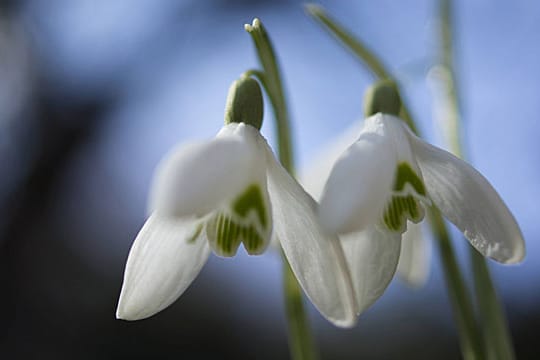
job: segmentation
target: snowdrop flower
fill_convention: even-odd
[[[163,159],[156,170],[150,197],[151,214],[133,243],[127,262],[117,313],[118,318],[128,320],[144,319],[168,307],[184,292],[200,271],[212,251],[220,257],[234,257],[241,243],[249,255],[258,255],[264,252],[273,236],[277,237],[293,271],[307,295],[322,314],[335,324],[341,326],[352,326],[355,322],[355,301],[351,281],[341,248],[336,238],[325,234],[317,220],[314,201],[285,170],[277,161],[266,141],[259,132],[262,121],[262,96],[258,83],[250,78],[244,77],[231,85],[226,110],[226,123],[213,140],[181,145]]]
[[[309,194],[313,196],[316,200],[320,199],[324,186],[333,167],[337,160],[358,138],[363,126],[363,120],[359,121],[355,121],[351,126],[338,136],[326,144],[314,157],[309,166],[304,168],[300,175],[300,182]],[[406,232],[402,234],[401,248],[396,272],[402,280],[412,287],[418,287],[423,285],[427,281],[431,259],[431,247],[423,233],[422,224],[409,223]],[[355,241],[363,241],[361,237]],[[353,259],[349,254],[348,258]]]
[[[366,308],[382,294],[394,274],[399,259],[401,234],[406,231],[408,222],[419,223],[424,217],[424,207],[433,204],[438,207],[444,216],[458,228],[476,249],[484,255],[502,263],[511,264],[521,261],[525,254],[524,240],[516,221],[498,194],[486,179],[470,165],[447,152],[429,144],[414,135],[403,121],[391,114],[398,114],[400,105],[399,96],[393,87],[387,85],[372,89],[368,95],[374,99],[368,113],[373,115],[366,119],[357,139],[341,156],[334,165],[320,198],[319,216],[323,227],[330,232],[341,234],[343,249],[347,258],[354,284],[359,313]]]

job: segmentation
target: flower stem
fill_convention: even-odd
[[[379,58],[363,43],[356,38],[329,16],[322,7],[314,4],[307,4],[305,7],[308,14],[312,16],[316,20],[332,35],[340,41],[346,48],[352,52],[361,63],[365,65],[375,78],[379,80],[386,79],[392,79],[394,78]],[[407,124],[412,131],[417,134],[418,130],[406,105],[402,95],[402,112],[400,116]]]
[[[486,359],[493,360],[508,360],[515,359],[513,345],[504,311],[499,300],[485,260],[483,256],[471,246],[470,249],[470,255],[472,264],[477,302],[483,329]]]
[[[290,350],[292,359],[317,359],[317,355],[315,349],[312,336],[309,329],[308,322],[305,313],[302,292],[286,258],[283,255],[283,275],[285,291],[285,303],[290,335]]]
[[[279,69],[273,47],[266,31],[259,19],[254,19],[253,25],[246,24],[244,29],[251,35],[255,45],[259,59],[264,69],[264,73],[259,73],[259,79],[265,88],[270,99],[275,116],[276,124],[278,147],[278,154],[282,165],[289,173],[293,174],[294,162],[292,151],[292,145],[288,111],[280,75]]]
[[[439,253],[441,257],[450,299],[452,304],[455,321],[457,326],[462,354],[465,359],[483,359],[481,340],[475,320],[473,306],[463,277],[457,263],[456,257],[445,222],[437,209],[433,208],[429,214],[430,222],[435,234],[439,247]],[[373,53],[360,41],[330,18],[320,6],[311,4],[306,6],[307,12],[319,22],[364,64],[368,67],[377,79],[394,78],[377,56]],[[420,135],[415,122],[402,96],[402,106],[401,117],[415,134]]]
[[[255,76],[264,87],[271,102],[275,117],[278,147],[278,155],[281,163],[288,172],[294,175],[294,162],[288,111],[276,57],[270,40],[265,29],[259,19],[254,19],[252,25],[246,24],[245,29],[251,35],[264,71],[250,70],[248,74]],[[284,255],[282,253],[283,268],[284,296],[289,332],[289,343],[291,358],[295,360],[312,360],[317,359],[317,353],[305,312],[302,291]]]
[[[438,241],[437,241],[439,253],[443,266],[444,274],[446,282],[449,288],[449,294],[454,312],[454,317],[458,330],[463,358],[467,360],[482,359],[484,358],[481,339],[475,319],[474,310],[470,300],[468,291],[458,265],[447,227],[440,213],[437,209],[433,208],[429,213],[430,224]]]
[[[504,311],[499,300],[485,259],[477,250],[469,245],[470,258],[472,266],[478,312],[479,312],[483,333],[486,357],[487,359],[506,360],[515,358],[512,341]],[[452,7],[451,0],[441,0],[440,9],[440,16],[442,48],[442,65],[447,75],[442,77],[445,88],[444,94],[447,102],[446,122],[448,126],[447,136],[451,151],[458,157],[463,157],[463,148],[460,141],[461,129],[459,99],[457,95],[454,64],[454,57],[452,35]]]

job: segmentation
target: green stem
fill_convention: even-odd
[[[279,158],[281,163],[289,173],[294,174],[294,162],[287,106],[276,57],[270,40],[261,22],[256,18],[251,25],[246,25],[245,29],[253,38],[259,59],[263,67],[264,72],[253,70],[248,72],[259,79],[270,99],[275,114]],[[308,360],[317,359],[317,352],[315,348],[313,339],[305,312],[302,291],[284,255],[282,253],[285,302],[289,332],[289,344],[292,360]]]
[[[430,221],[437,239],[444,272],[458,332],[462,352],[464,359],[481,359],[482,357],[480,337],[475,320],[473,306],[463,277],[457,263],[455,252],[451,243],[449,234],[443,219],[437,209],[432,208],[429,214]],[[318,21],[365,65],[371,70],[373,74],[381,80],[385,78],[393,78],[391,74],[375,54],[368,49],[364,44],[330,18],[320,6],[310,4],[306,8],[308,13]],[[403,101],[401,116],[415,134],[420,135],[415,122],[406,104]]]
[[[334,20],[328,16],[324,9],[321,6],[313,4],[306,4],[305,8],[307,12],[323,25],[330,33],[345,45],[347,49],[357,56],[358,60],[367,65],[368,70],[372,72],[375,76],[382,79],[387,78],[391,78],[390,74],[382,63],[374,53],[366,46],[355,38],[352,34],[342,27]]]
[[[499,300],[485,258],[470,245],[469,250],[473,273],[477,303],[484,337],[485,352],[488,359],[507,360],[515,359],[512,341],[504,311]],[[444,79],[446,101],[448,101],[448,111],[446,115],[446,121],[449,126],[447,135],[450,151],[459,157],[463,157],[463,147],[461,141],[461,128],[459,100],[455,83],[454,57],[452,35],[452,7],[451,0],[441,0],[440,11],[442,50],[442,65],[446,73],[442,78]]]
[[[346,49],[350,50],[362,64],[367,66],[367,68],[375,78],[380,80],[385,79],[390,79],[394,78],[379,58],[364,44],[356,38],[349,32],[338,24],[337,22],[327,15],[323,8],[314,4],[306,4],[306,11],[312,16],[332,35],[336,38],[344,45]],[[402,118],[413,132],[418,134],[418,130],[403,97],[402,98],[402,114],[400,114]]]
[[[271,102],[275,117],[278,143],[278,154],[281,162],[285,169],[293,174],[294,164],[293,156],[290,125],[287,106],[279,69],[273,48],[267,33],[259,19],[255,19],[252,25],[245,24],[246,31],[251,35],[255,45],[259,59],[264,69],[264,73],[258,73],[259,79],[265,88],[267,92]]]
[[[463,157],[463,147],[461,141],[461,128],[459,103],[457,95],[456,84],[456,79],[454,71],[453,43],[452,38],[451,6],[450,1],[442,0],[440,7],[440,22],[441,26],[440,33],[442,45],[442,54],[441,69],[443,72],[441,77],[444,84],[444,96],[449,105],[446,106],[445,121],[449,129],[446,134],[448,142],[450,146],[450,151],[455,155],[461,158]]]
[[[506,360],[515,359],[514,349],[504,311],[499,300],[485,260],[483,256],[471,246],[470,253],[474,277],[475,288],[480,316],[484,333],[484,339],[486,358],[492,360]]]
[[[308,320],[305,313],[302,292],[294,274],[291,269],[289,263],[283,255],[283,274],[285,293],[285,304],[287,316],[290,335],[290,351],[292,359],[316,359],[318,358],[308,324]]]
[[[470,300],[468,291],[458,265],[447,227],[440,213],[437,209],[433,208],[428,214],[432,228],[437,239],[439,254],[443,265],[443,269],[446,282],[449,288],[449,294],[454,314],[454,318],[459,332],[459,336],[463,358],[467,360],[482,359],[484,358],[480,333],[478,331],[475,319],[474,310]]]

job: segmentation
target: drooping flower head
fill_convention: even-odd
[[[164,158],[156,170],[150,196],[150,216],[135,240],[128,258],[117,313],[118,318],[129,320],[143,319],[160,311],[176,300],[196,277],[212,251],[219,256],[234,257],[241,243],[249,255],[258,255],[264,252],[273,236],[277,237],[294,273],[308,296],[325,317],[337,325],[350,326],[355,323],[355,304],[350,277],[337,239],[326,234],[317,221],[314,201],[280,165],[259,130],[262,123],[262,96],[258,82],[248,77],[243,77],[231,86],[226,107],[225,125],[213,140],[181,145]]]
[[[522,234],[514,218],[498,194],[485,178],[470,165],[445,151],[430,145],[413,134],[405,123],[397,116],[400,106],[399,97],[392,83],[381,83],[367,94],[373,98],[361,131],[356,141],[342,154],[334,165],[321,195],[319,214],[323,226],[327,231],[341,234],[342,244],[350,267],[360,312],[381,295],[393,276],[399,258],[401,234],[407,229],[408,222],[417,223],[423,219],[426,206],[436,205],[447,219],[457,226],[474,247],[484,255],[502,263],[515,263],[523,260],[525,249]]]

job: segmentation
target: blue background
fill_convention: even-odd
[[[320,148],[362,115],[362,94],[373,79],[363,66],[304,13],[301,3],[295,1],[51,0],[5,1],[0,6],[0,274],[4,286],[1,299],[0,355],[24,359],[167,358],[241,358],[274,359],[288,356],[285,319],[283,313],[280,258],[274,253],[250,258],[241,250],[234,260],[212,257],[194,283],[174,305],[151,319],[130,323],[113,319],[129,247],[145,219],[147,193],[156,163],[174,144],[190,139],[210,139],[221,127],[228,86],[244,71],[258,66],[253,46],[242,25],[259,16],[267,28],[279,57],[292,117],[298,167],[306,166]],[[508,314],[519,358],[532,358],[539,352],[535,334],[540,324],[540,254],[538,212],[540,169],[538,153],[540,97],[540,5],[532,1],[455,1],[455,48],[458,86],[463,107],[464,138],[469,158],[497,189],[518,220],[527,242],[526,262],[515,267],[489,263]],[[310,319],[324,359],[457,358],[460,352],[439,264],[435,259],[427,286],[414,290],[395,280],[382,298],[362,316],[353,331],[334,328],[310,306]],[[387,1],[323,1],[328,11],[378,53],[404,86],[405,95],[420,126],[431,142],[442,146],[441,126],[434,119],[435,94],[429,71],[439,60],[437,5],[434,1],[399,2]],[[469,269],[465,241],[455,235],[462,268]],[[263,134],[273,143],[272,116],[267,107]]]

